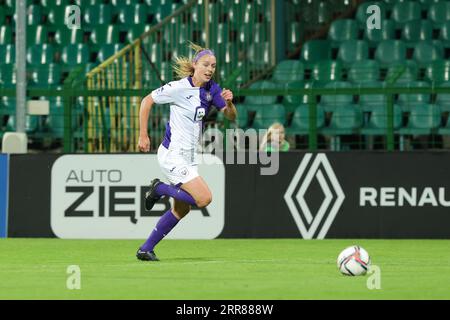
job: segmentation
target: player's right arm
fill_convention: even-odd
[[[140,108],[139,117],[140,130],[138,143],[138,147],[141,152],[150,152],[150,138],[148,135],[148,120],[151,109],[154,103],[151,93],[142,100]]]

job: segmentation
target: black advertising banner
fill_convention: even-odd
[[[179,227],[180,231],[173,238],[299,238],[312,239],[335,238],[450,238],[450,152],[383,153],[367,152],[314,153],[289,152],[279,154],[279,162],[272,156],[270,166],[279,169],[268,175],[263,174],[268,165],[252,164],[204,164],[200,170],[213,191],[213,203],[205,210],[194,210]],[[142,210],[142,196],[146,181],[160,175],[153,155],[126,154],[120,155],[104,155],[12,155],[10,159],[8,237],[19,237],[106,238],[139,238],[150,231],[160,215],[168,208],[168,200],[161,200],[157,215]],[[73,212],[90,213],[86,216],[73,218]],[[77,225],[78,221],[86,218],[93,223]],[[86,225],[97,226],[89,230]],[[246,154],[247,161],[251,154]]]
[[[280,154],[279,170],[276,175],[261,175],[260,166],[255,165],[245,168],[238,165],[227,165],[227,219],[222,237],[300,237],[308,239],[337,238],[450,238],[450,153],[354,153],[301,153],[292,152]]]

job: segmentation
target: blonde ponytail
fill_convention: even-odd
[[[194,69],[192,65],[193,61],[193,59],[183,56],[182,56],[174,58],[173,69],[178,79],[184,78],[189,76],[193,76],[194,72]],[[202,47],[189,41],[188,40],[189,45],[187,46],[191,49],[195,51],[194,57],[198,55],[201,51],[208,50],[210,49],[204,48]]]

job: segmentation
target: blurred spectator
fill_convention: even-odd
[[[286,141],[285,136],[285,131],[284,126],[280,123],[276,122],[269,127],[267,132],[264,136],[261,143],[260,148],[261,151],[271,152],[276,151],[282,151],[282,152],[290,150],[290,144]]]

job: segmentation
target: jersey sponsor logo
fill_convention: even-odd
[[[198,108],[197,106],[194,117],[194,121],[202,121],[202,120],[206,114],[206,108],[201,106],[199,106]]]

